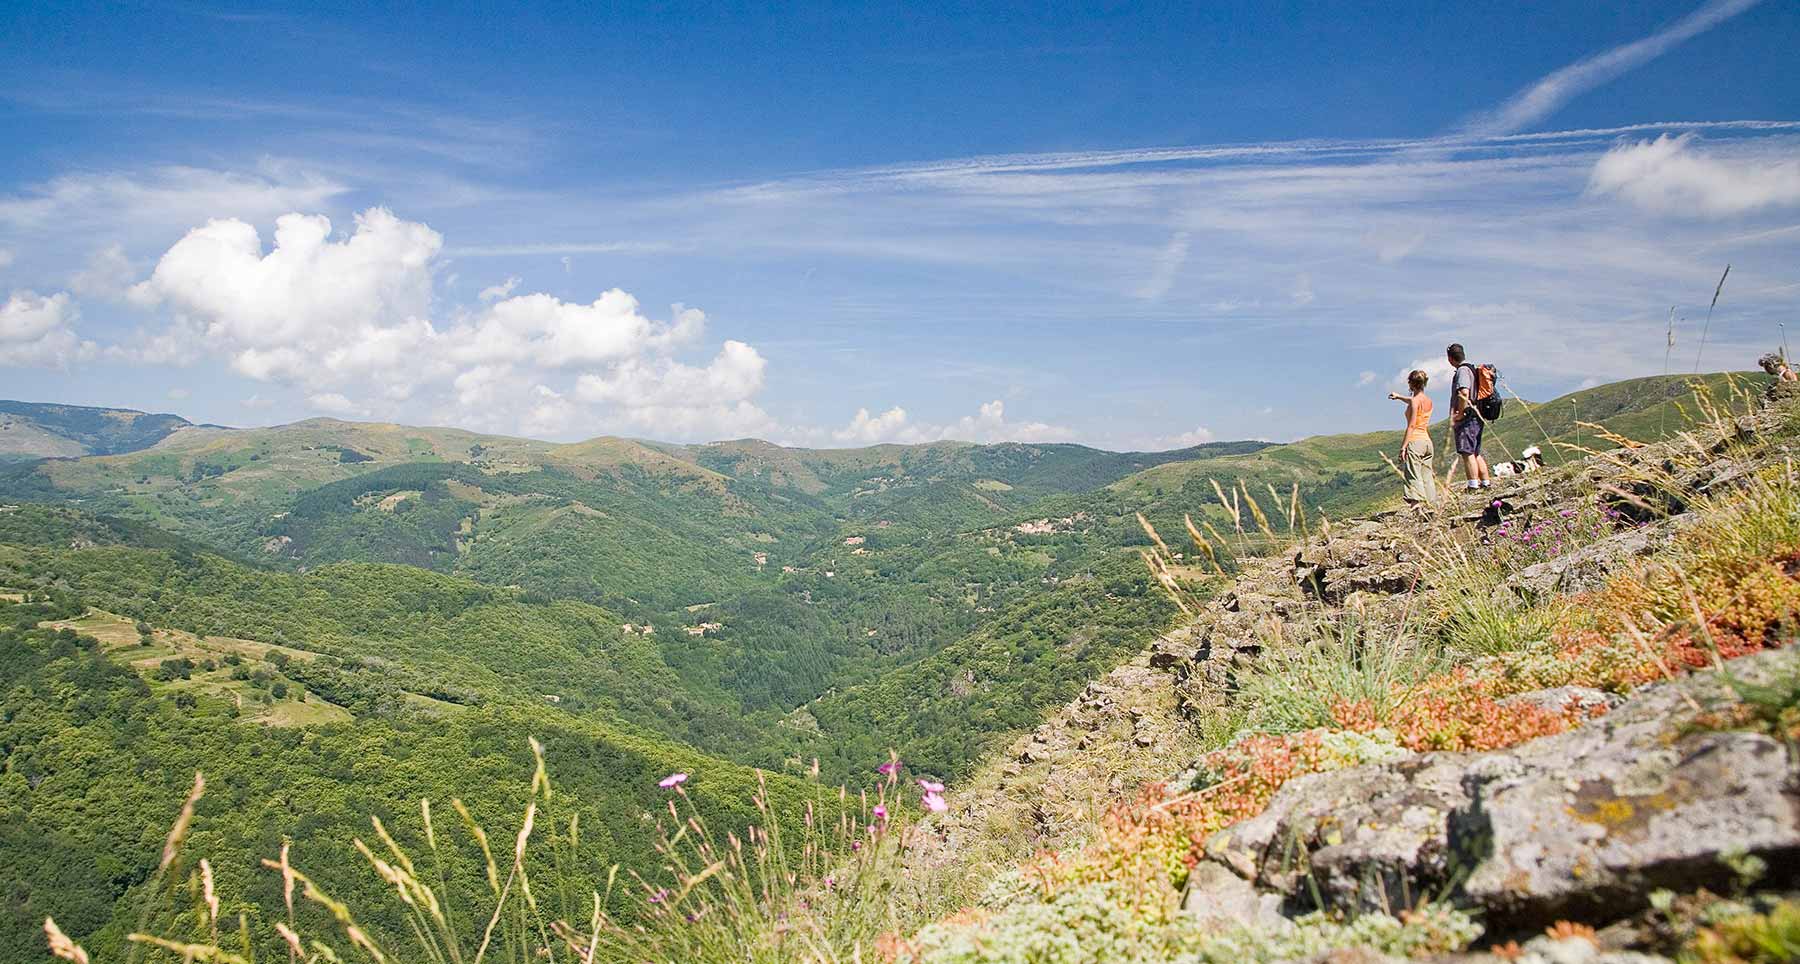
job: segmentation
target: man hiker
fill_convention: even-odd
[[[1466,364],[1466,354],[1461,343],[1452,343],[1447,348],[1447,359],[1455,370],[1451,386],[1452,424],[1456,452],[1463,465],[1467,489],[1489,488],[1492,484],[1488,464],[1481,454],[1484,421],[1474,405],[1474,395],[1477,381],[1474,366]]]

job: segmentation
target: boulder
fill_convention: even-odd
[[[1413,904],[1419,896],[1441,889],[1451,870],[1448,828],[1449,816],[1468,802],[1461,788],[1463,759],[1453,754],[1432,754],[1379,766],[1308,775],[1289,782],[1262,814],[1215,834],[1207,843],[1208,855],[1242,876],[1301,904],[1312,897],[1314,890],[1330,906],[1372,911]]]
[[[1754,732],[1693,731],[1694,705],[1717,705],[1730,695],[1713,673],[1646,689],[1604,717],[1559,735],[1488,753],[1429,753],[1387,763],[1305,776],[1286,783],[1263,813],[1212,836],[1206,858],[1298,907],[1319,899],[1330,906],[1358,909],[1404,906],[1421,897],[1443,895],[1479,909],[1497,934],[1539,928],[1558,919],[1608,920],[1641,908],[1653,889],[1729,888],[1733,875],[1719,855],[1736,851],[1756,855],[1789,876],[1800,874],[1800,765],[1778,741]],[[1800,651],[1769,652],[1733,662],[1733,674],[1754,682],[1800,670]],[[1608,696],[1566,687],[1516,698],[1542,706],[1604,706]]]
[[[1190,873],[1183,899],[1183,912],[1200,921],[1223,926],[1240,925],[1262,929],[1288,929],[1293,926],[1281,912],[1282,901],[1279,896],[1260,892],[1249,882],[1217,864],[1201,863]]]
[[[1796,793],[1794,764],[1780,743],[1758,733],[1698,733],[1664,746],[1660,733],[1649,738],[1551,739],[1546,747],[1484,759],[1469,770],[1467,788],[1473,803],[1455,816],[1451,846],[1472,861],[1473,870],[1460,889],[1464,898],[1483,907],[1490,918],[1523,927],[1540,926],[1560,918],[1603,918],[1615,908],[1641,907],[1652,889],[1727,888],[1733,875],[1719,855],[1733,851],[1759,854],[1773,866],[1800,867],[1800,793]]]

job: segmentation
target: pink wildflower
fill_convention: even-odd
[[[894,759],[877,767],[878,772],[886,776],[892,776],[896,774],[900,768],[900,760]]]
[[[873,808],[872,813],[877,820],[884,821],[888,818],[888,809],[883,805],[878,804]]]
[[[664,789],[674,788],[684,783],[689,779],[689,775],[684,772],[678,772],[670,775],[659,781],[658,786]]]
[[[919,779],[917,782],[925,792],[933,794],[941,794],[945,787],[940,783],[935,782],[923,779]]]
[[[947,812],[948,804],[938,792],[926,792],[922,799],[922,805],[929,811],[935,813]]]

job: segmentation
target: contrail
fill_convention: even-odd
[[[1656,33],[1581,60],[1550,73],[1493,110],[1475,116],[1451,136],[1456,139],[1491,137],[1518,132],[1546,117],[1574,97],[1658,57],[1674,47],[1756,6],[1762,0],[1712,0],[1672,25]]]

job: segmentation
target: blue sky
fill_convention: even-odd
[[[1360,5],[1333,3],[983,5],[977,12],[813,5],[778,12],[718,5],[411,10],[339,5],[307,7],[15,5],[0,13],[0,125],[0,396],[176,411],[193,419],[245,426],[329,414],[570,439],[609,433],[685,441],[751,435],[811,446],[940,438],[1070,440],[1116,448],[1168,448],[1212,438],[1287,438],[1398,423],[1386,394],[1397,376],[1459,338],[1528,398],[1664,369],[1671,307],[1676,321],[1672,369],[1689,370],[1718,272],[1732,264],[1701,367],[1746,367],[1800,316],[1800,6],[1775,0],[1705,3]]]

